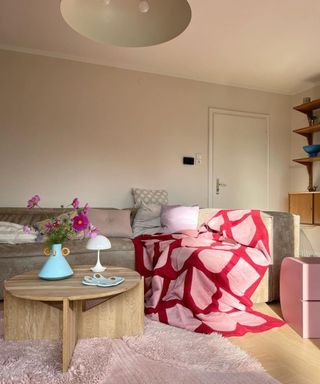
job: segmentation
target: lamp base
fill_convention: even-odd
[[[95,273],[100,272],[104,272],[106,269],[106,267],[104,267],[100,264],[98,262],[95,266],[90,268],[92,272],[93,271]]]
[[[106,270],[106,267],[104,267],[101,265],[100,258],[100,249],[98,249],[97,256],[97,261],[95,266],[89,269],[92,269],[90,270],[96,273],[98,272],[102,272]]]

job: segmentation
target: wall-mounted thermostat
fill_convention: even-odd
[[[194,157],[183,157],[183,164],[188,165],[193,165],[195,164],[195,160]]]

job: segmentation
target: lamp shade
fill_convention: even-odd
[[[90,238],[87,243],[86,248],[90,250],[100,250],[109,249],[111,248],[111,244],[108,238],[102,235],[98,235],[94,238]]]
[[[171,40],[183,32],[189,24],[191,19],[191,9],[187,0],[145,0],[141,1],[133,0],[61,0],[60,8],[62,16],[67,24],[78,33],[86,37],[99,42],[112,44],[117,46],[130,47],[144,47],[159,44]]]

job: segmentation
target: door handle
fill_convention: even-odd
[[[219,195],[220,193],[220,187],[224,187],[228,186],[224,183],[221,183],[219,178],[217,178],[216,181],[216,194]]]

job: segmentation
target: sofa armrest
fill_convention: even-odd
[[[293,256],[295,257],[299,257],[301,255],[299,254],[300,248],[300,216],[298,215],[292,214],[294,223],[294,252]]]
[[[268,211],[267,214],[273,217],[273,263],[269,269],[269,288],[268,301],[272,301],[279,300],[279,292],[280,268],[282,261],[285,257],[295,256],[296,258],[299,254],[300,230],[300,217],[287,212],[278,212]]]
[[[269,243],[271,262],[269,269],[252,298],[254,302],[274,301],[279,299],[279,284],[280,266],[283,258],[289,256],[299,257],[300,229],[300,217],[286,212],[266,212],[262,211],[261,216],[268,232],[269,238]],[[222,209],[208,208],[204,208],[199,210],[199,217],[198,226],[202,224],[215,214]]]

